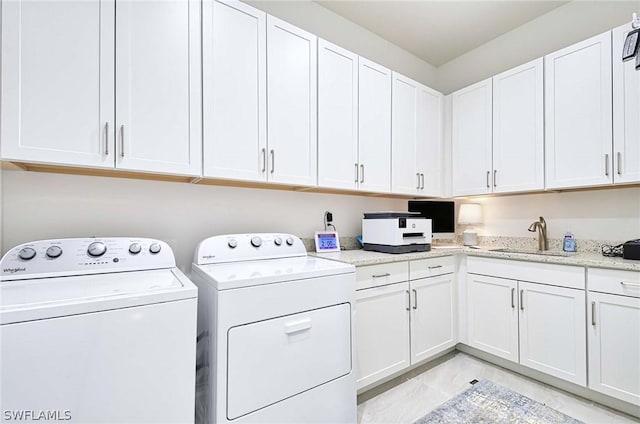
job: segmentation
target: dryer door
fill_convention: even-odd
[[[253,412],[350,373],[352,368],[351,337],[351,315],[350,304],[346,303],[230,328],[228,333],[227,418],[231,420]]]

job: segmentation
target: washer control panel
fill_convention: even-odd
[[[175,268],[175,260],[172,250],[165,242],[153,239],[116,237],[118,238],[76,238],[34,241],[17,246],[7,252],[0,262],[0,281],[6,281],[33,278],[41,278],[68,275],[80,275],[166,268]]]
[[[282,258],[300,256],[306,256],[307,252],[302,240],[295,235],[276,233],[260,233],[256,234],[235,234],[216,236],[203,240],[197,247],[193,262],[199,265],[228,262]]]

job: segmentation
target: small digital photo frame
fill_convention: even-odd
[[[323,252],[331,252],[340,251],[340,246],[338,233],[335,231],[319,231],[315,233],[315,238],[316,252],[320,253]]]

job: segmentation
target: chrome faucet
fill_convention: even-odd
[[[548,243],[546,222],[542,216],[538,220],[534,222],[529,226],[528,231],[532,232],[538,231],[538,251],[544,251],[549,249],[549,245]]]

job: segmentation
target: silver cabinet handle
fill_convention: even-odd
[[[364,181],[364,165],[362,164],[360,164],[360,169],[361,173],[360,178],[360,183],[363,183]]]
[[[622,174],[622,156],[621,152],[617,152],[617,174],[620,175]]]
[[[490,174],[490,171],[487,171],[486,176],[486,187],[489,188],[490,188],[489,178]]]
[[[515,288],[512,288],[511,291],[511,306],[513,310],[515,307],[515,298],[514,296],[515,292]]]
[[[596,324],[596,318],[595,316],[596,312],[595,307],[596,309],[596,302],[592,300],[591,307],[592,321],[591,319],[592,326],[595,326]]]
[[[272,149],[270,150],[271,160],[271,169],[270,173],[272,174],[274,173],[275,165],[275,154],[274,149]]]
[[[442,268],[442,265],[437,265],[433,266],[428,266],[428,269],[435,269]]]
[[[625,285],[633,287],[640,287],[640,284],[636,283],[632,283],[621,281],[620,284],[624,286]]]
[[[417,180],[417,184],[416,189],[420,189],[420,175],[421,175],[420,173],[416,173]]]
[[[123,157],[125,156],[124,147],[124,125],[121,125],[120,130],[121,136],[120,140],[121,144],[121,154],[120,152],[121,157]]]
[[[409,311],[410,309],[411,302],[411,298],[410,291],[408,290],[406,290],[406,293],[408,297],[408,306],[407,304],[406,310]]]
[[[262,167],[261,171],[263,174],[266,170],[266,148],[262,148],[261,150],[262,162]]]
[[[425,178],[424,173],[419,174],[421,175],[421,187],[419,188],[424,189],[425,185]]]
[[[391,275],[390,273],[383,273],[385,274],[372,275],[372,278],[380,278],[387,277]]]
[[[107,121],[105,125],[105,142],[104,155],[107,156],[109,155],[109,122]]]
[[[520,309],[523,310],[524,310],[524,300],[523,298],[524,294],[524,290],[520,290]]]
[[[413,309],[416,310],[417,308],[417,290],[415,289],[412,290],[414,294],[414,302]]]
[[[358,183],[359,178],[358,167],[358,163],[356,163],[354,164],[355,168],[355,183]]]
[[[496,179],[497,170],[494,170],[493,175],[493,186],[496,187],[497,187],[497,177]]]
[[[605,176],[609,177],[609,155],[607,154],[605,154]]]

